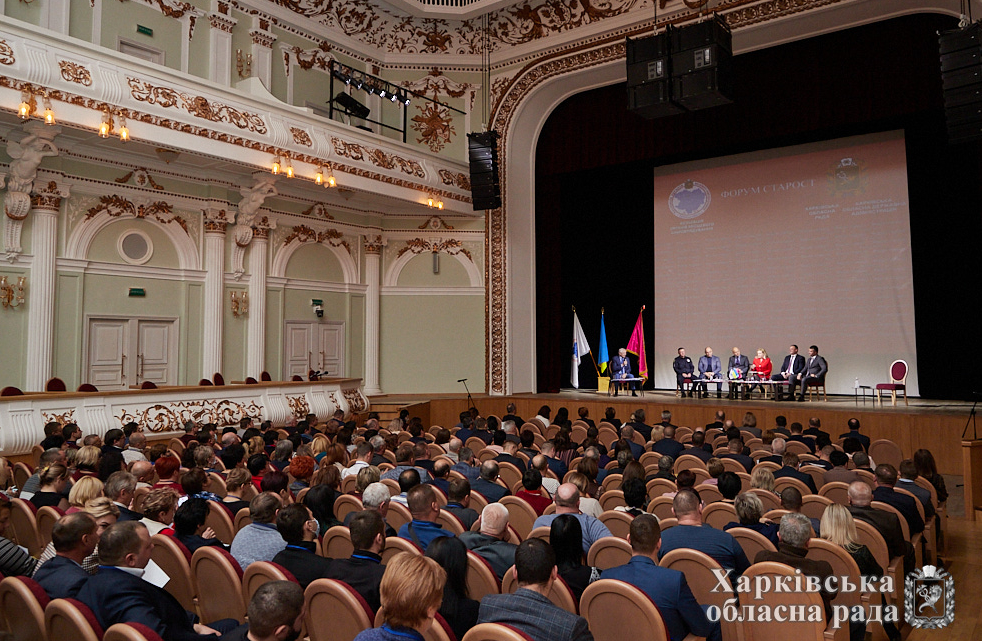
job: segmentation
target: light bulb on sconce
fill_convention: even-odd
[[[337,182],[333,173],[333,169],[329,167],[329,174],[326,183],[327,187],[332,188],[336,187]]]
[[[15,308],[25,303],[25,296],[24,294],[26,279],[23,275],[17,278],[17,285],[9,284],[7,275],[0,277],[0,302],[4,308]]]
[[[112,133],[113,127],[113,118],[110,112],[108,110],[103,112],[103,118],[98,131],[99,138],[107,138]]]
[[[280,159],[278,155],[274,157],[274,159],[271,168],[271,174],[277,175],[280,173],[281,169]]]
[[[55,119],[53,111],[49,97],[44,97],[43,101],[44,109],[43,117],[46,124],[49,125],[55,125]]]
[[[324,175],[322,166],[318,166],[315,176],[315,184],[319,185],[323,185],[324,181]]]
[[[288,156],[285,160],[285,173],[288,178],[294,178],[294,170],[292,166],[292,162]]]
[[[119,130],[119,137],[120,141],[124,143],[130,141],[130,136],[128,128],[126,124],[126,120],[124,116],[120,115],[119,118],[120,125]]]
[[[249,304],[248,293],[244,291],[241,292],[233,291],[231,293],[231,309],[233,316],[237,318],[248,313],[249,309]]]

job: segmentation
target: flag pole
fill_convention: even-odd
[[[596,370],[599,379],[600,375],[599,367],[593,354],[591,349],[591,351],[589,352],[589,356],[590,355]],[[576,305],[572,305],[572,310],[575,316],[576,311],[575,306]]]

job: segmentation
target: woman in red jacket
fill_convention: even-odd
[[[769,380],[772,370],[772,363],[763,347],[756,350],[756,356],[753,360],[750,371],[752,378],[756,378],[759,380]],[[763,394],[766,391],[764,385],[758,385],[750,384],[747,390],[747,394],[753,391],[754,387],[759,386]]]

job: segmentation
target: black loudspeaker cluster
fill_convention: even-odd
[[[732,61],[732,34],[724,19],[716,13],[711,19],[680,28],[668,27],[661,34],[639,39],[626,39],[628,108],[643,117],[651,119],[731,103],[733,98]]]
[[[939,37],[942,82],[949,143],[958,143],[982,139],[982,25],[975,23],[966,27],[941,33]]]
[[[467,133],[468,143],[470,178],[473,209],[477,211],[497,208],[501,206],[501,197],[499,177],[498,154],[498,133],[494,130],[486,132]]]

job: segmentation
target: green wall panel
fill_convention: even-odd
[[[433,274],[433,253],[425,252],[410,260],[399,274],[398,286],[429,287],[470,287],[470,280],[465,269],[456,258],[446,254],[439,254],[439,274]]]
[[[82,370],[83,356],[82,352],[83,336],[82,303],[83,275],[79,273],[58,273],[56,285],[55,316],[54,354],[53,373],[64,380],[69,390],[75,390],[83,381],[84,374]]]
[[[153,245],[153,252],[151,258],[145,264],[150,267],[158,266],[163,267],[179,267],[178,253],[172,241],[162,229],[157,225],[144,220],[132,219],[113,222],[98,233],[93,240],[88,252],[87,259],[95,261],[117,263],[125,263],[117,248],[119,238],[128,230],[133,229],[143,232],[150,238]]]
[[[11,283],[16,284],[18,276],[26,276],[28,280],[25,289],[26,301],[24,305],[13,308],[0,307],[0,336],[7,337],[8,340],[0,341],[0,360],[3,370],[0,380],[0,387],[12,386],[24,389],[26,369],[26,339],[28,323],[28,307],[30,303],[30,273],[26,270],[4,268],[0,270],[0,276],[6,276]]]
[[[243,315],[236,318],[231,312],[231,292],[236,291],[240,295],[247,290],[243,287],[227,287],[224,291],[223,301],[224,329],[224,340],[222,373],[227,383],[234,380],[244,381],[247,374],[245,370],[246,364],[246,354],[248,341],[247,333],[248,315]],[[262,313],[257,310],[250,310],[249,313]]]
[[[338,283],[345,282],[340,262],[330,249],[320,244],[308,243],[297,249],[290,258],[286,271],[286,277],[293,278]]]

